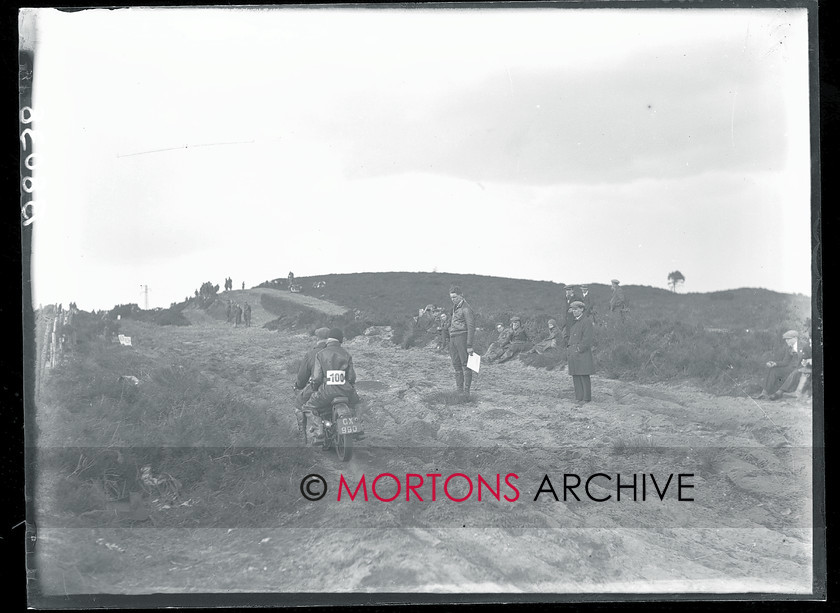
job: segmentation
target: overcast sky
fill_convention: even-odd
[[[471,273],[572,283],[621,282],[666,287],[668,273],[678,268],[687,278],[683,292],[755,287],[810,294],[810,170],[807,14],[805,9],[586,9],[424,10],[386,9],[155,9],[35,11],[35,75],[33,96],[36,168],[33,270],[34,304],[76,301],[84,310],[143,300],[141,285],[149,285],[149,306],[166,306],[191,294],[204,281],[254,284],[280,276],[400,270]]]

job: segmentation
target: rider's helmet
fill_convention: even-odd
[[[342,330],[338,328],[333,328],[329,330],[328,338],[333,338],[339,341],[343,343],[344,337]]]

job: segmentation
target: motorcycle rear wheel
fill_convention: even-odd
[[[336,436],[335,448],[339,461],[345,462],[351,459],[353,452],[353,435],[340,434]]]

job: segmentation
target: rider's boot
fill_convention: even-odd
[[[297,423],[298,430],[302,432],[304,425],[304,416],[302,411],[296,408],[295,409],[295,416]]]
[[[311,411],[304,411],[306,414],[306,423],[308,424],[307,433],[307,440],[310,445],[316,445],[324,442],[324,434],[323,423],[320,417]]]
[[[455,374],[457,392],[460,394],[464,392],[464,375],[463,371],[456,371]]]

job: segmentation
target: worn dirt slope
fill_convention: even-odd
[[[261,463],[253,488],[238,498],[241,522],[216,523],[201,513],[208,501],[201,490],[183,493],[192,501],[188,510],[156,509],[152,523],[63,529],[63,516],[44,513],[39,517],[38,550],[42,586],[46,593],[114,592],[119,593],[245,591],[363,591],[570,592],[727,591],[809,592],[811,584],[811,523],[810,404],[783,402],[758,405],[749,399],[713,397],[682,386],[636,385],[593,377],[593,404],[575,407],[570,378],[564,372],[546,372],[515,363],[486,367],[476,381],[474,401],[458,405],[448,393],[454,385],[448,357],[429,348],[402,350],[387,341],[380,330],[348,342],[367,403],[368,435],[351,462],[341,465],[332,454],[298,448],[289,395],[292,379],[287,367],[312,345],[312,337],[259,327],[274,317],[259,307],[259,289],[228,293],[252,302],[254,327],[236,329],[200,311],[184,311],[194,325],[176,328],[125,321],[124,330],[138,340],[133,350],[159,361],[190,360],[257,411],[274,415],[276,448],[261,451],[277,459]],[[340,474],[353,483],[387,472],[396,475],[457,472],[494,481],[496,474],[516,473],[520,498],[514,502],[473,495],[464,503],[431,499],[428,484],[420,491],[425,500],[404,501],[405,491],[393,502],[335,501]],[[546,473],[562,497],[562,473],[595,474],[655,473],[663,482],[669,473],[693,473],[693,502],[677,501],[673,487],[662,502],[649,491],[647,501],[615,500],[615,485],[600,477],[592,488],[593,496],[613,495],[611,502],[555,501],[549,493],[533,500]],[[323,474],[331,488],[325,500],[304,501],[297,486],[306,473]],[[60,433],[51,432],[48,406],[41,421],[43,444],[60,445]],[[380,495],[394,494],[393,481],[384,478]],[[466,495],[465,481],[458,477],[451,492]],[[108,444],[92,435],[88,445]],[[259,442],[239,439],[242,448]]]

